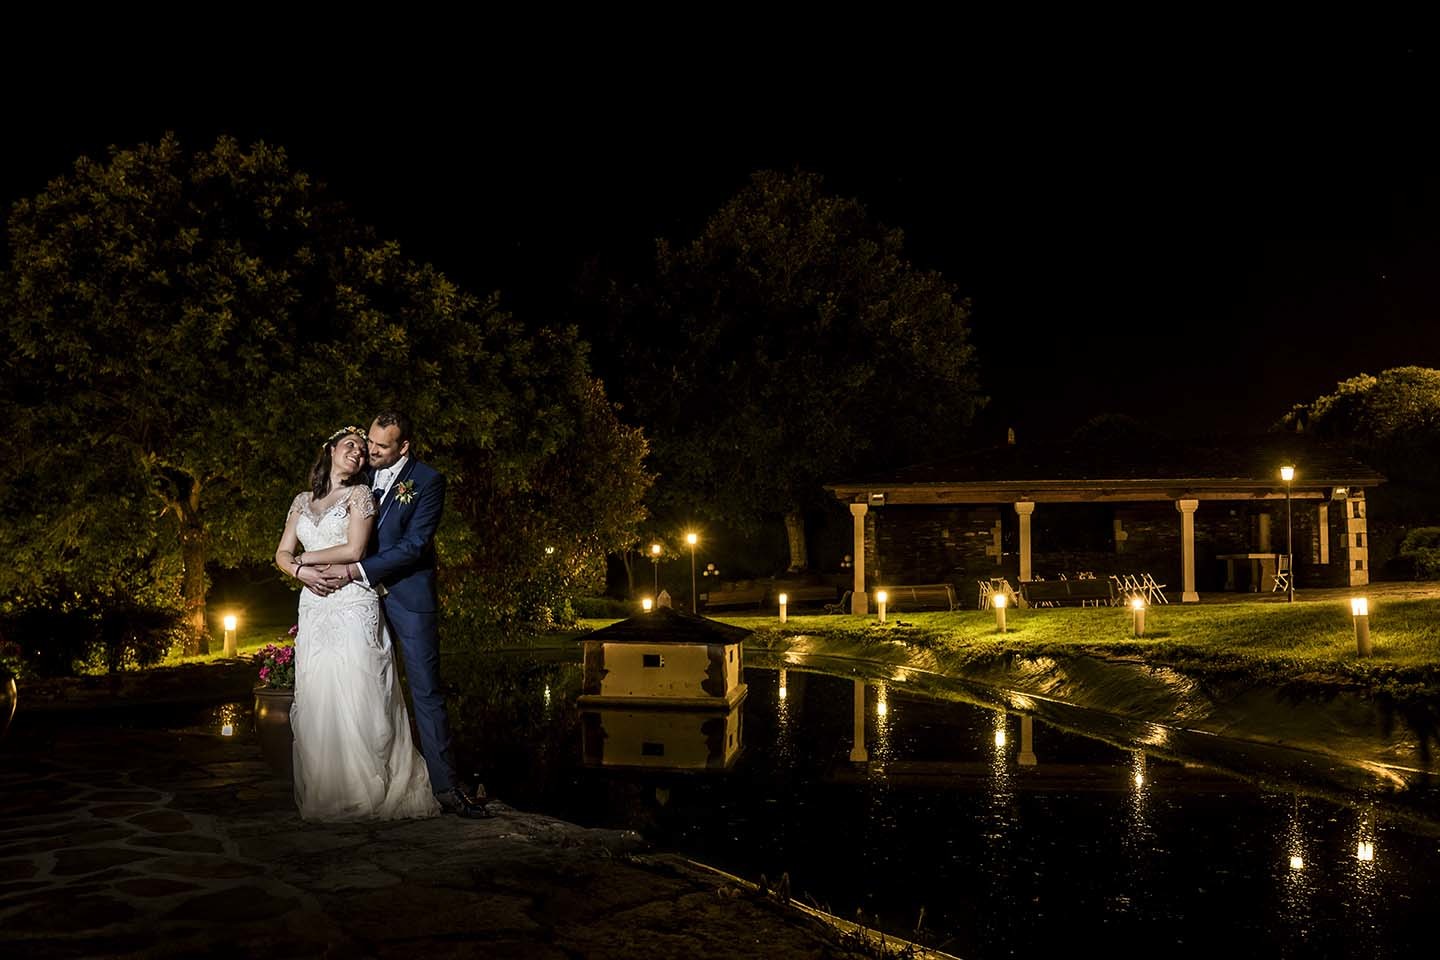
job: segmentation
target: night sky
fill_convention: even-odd
[[[571,284],[587,257],[622,270],[645,261],[658,234],[683,240],[758,167],[801,168],[822,172],[833,191],[858,197],[882,222],[905,229],[911,261],[942,272],[973,300],[973,328],[986,389],[994,399],[985,430],[1014,426],[1021,438],[1060,435],[1099,412],[1129,413],[1176,432],[1263,430],[1289,408],[1349,376],[1405,364],[1440,365],[1440,152],[1435,141],[1437,56],[1407,43],[1244,49],[1202,41],[1140,45],[993,44],[974,39],[916,50],[910,68],[866,60],[853,46],[776,68],[776,57],[648,63],[627,56],[385,76],[312,74],[288,87],[252,78],[222,87],[148,70],[133,80],[16,98],[5,119],[10,145],[0,169],[0,201],[34,193],[79,155],[177,132],[188,145],[205,146],[220,132],[278,143],[384,234],[478,292],[499,289],[506,305],[533,318],[563,318]]]

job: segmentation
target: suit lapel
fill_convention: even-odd
[[[411,476],[417,463],[417,459],[410,457],[398,477],[391,483],[390,487],[381,503],[380,516],[376,526],[377,530],[387,517],[396,500],[397,488]]]

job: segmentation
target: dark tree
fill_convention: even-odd
[[[917,269],[904,258],[902,233],[873,222],[858,201],[826,194],[819,175],[757,172],[689,244],[659,242],[653,278],[628,290],[612,289],[609,328],[598,344],[611,388],[625,398],[627,415],[643,425],[651,442],[657,482],[653,503],[659,521],[711,520],[748,534],[761,524],[783,518],[788,536],[792,571],[808,567],[803,516],[825,504],[822,484],[863,471],[938,455],[956,446],[981,403],[965,302],[939,273]]]
[[[33,492],[4,503],[0,538],[11,560],[0,577],[4,597],[53,602],[56,590],[103,595],[130,581],[183,598],[187,653],[205,649],[205,564],[262,561],[271,555],[289,503],[324,437],[346,422],[363,425],[382,404],[406,407],[420,427],[420,453],[452,474],[452,489],[531,490],[535,473],[575,448],[579,430],[609,412],[588,375],[582,347],[573,330],[529,329],[498,308],[498,298],[477,299],[353,222],[318,182],[290,167],[284,151],[261,143],[244,150],[230,138],[193,153],[168,136],[156,144],[112,152],[104,164],[83,158],[36,197],[16,203],[8,221],[9,261],[2,283],[5,383],[0,398],[16,452],[0,466],[6,490]],[[463,564],[469,554],[464,524],[503,504],[448,512],[441,553]],[[613,516],[598,526],[571,512],[567,542],[580,551],[617,536]],[[603,467],[609,477],[639,478],[639,447],[634,442]],[[634,487],[615,493],[635,508]]]

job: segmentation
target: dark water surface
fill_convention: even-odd
[[[754,881],[787,877],[791,895],[851,920],[861,910],[867,923],[969,959],[1054,955],[1083,948],[1114,956],[1355,957],[1430,956],[1440,915],[1440,790],[1431,777],[1402,775],[1313,754],[1242,743],[1045,704],[1015,710],[917,690],[903,678],[746,666],[747,697],[733,714],[579,708],[579,658],[503,653],[447,662],[459,758],[504,802],[587,825],[637,829],[653,842]],[[249,736],[249,705],[229,704],[204,710],[156,707],[104,722],[212,728]],[[856,751],[857,706],[865,759]]]

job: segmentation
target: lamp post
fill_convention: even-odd
[[[236,637],[237,619],[235,615],[231,614],[225,616],[223,620],[224,632],[224,657],[234,659],[237,655],[237,644]]]
[[[1293,465],[1286,465],[1281,467],[1281,477],[1286,485],[1287,545],[1287,598],[1288,602],[1294,603],[1294,583],[1295,574],[1293,566],[1293,533],[1291,513],[1291,484],[1293,480],[1295,471]]]
[[[1357,652],[1360,657],[1368,657],[1374,654],[1370,636],[1368,609],[1368,597],[1354,597],[1350,599],[1357,647]]]
[[[779,618],[781,623],[787,623],[788,594],[784,593],[780,593],[778,597],[779,609]]]
[[[876,592],[876,598],[878,606],[878,622],[882,623],[886,622],[886,606],[888,599],[888,593],[884,590]]]
[[[1007,597],[1003,592],[997,592],[992,597],[992,605],[995,611],[997,632],[1002,633],[1007,633],[1006,612]]]
[[[695,547],[698,542],[698,536],[692,532],[686,534],[686,541],[690,548],[692,572],[692,614],[698,614],[698,598],[696,577],[695,554]]]
[[[1143,637],[1145,630],[1145,620],[1146,604],[1143,597],[1136,596],[1131,599],[1130,604],[1132,612],[1132,620],[1133,636],[1138,637]]]
[[[662,545],[657,542],[650,545],[650,557],[652,564],[654,579],[654,596],[659,597],[658,574],[658,565],[662,551]]]

